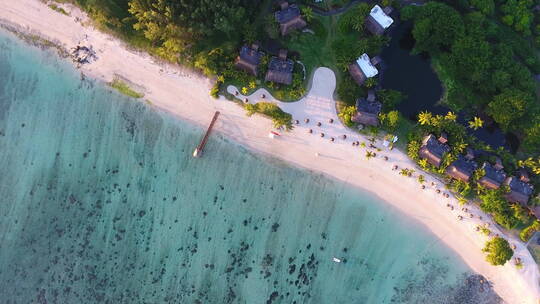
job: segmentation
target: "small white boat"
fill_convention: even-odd
[[[335,257],[333,257],[332,260],[337,263],[341,263],[341,259],[339,259]]]

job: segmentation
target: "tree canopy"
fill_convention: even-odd
[[[415,25],[412,32],[416,42],[414,49],[415,53],[428,52],[437,52],[451,47],[454,43],[456,39],[463,35],[464,29],[462,18],[457,11],[445,4],[437,2],[429,2],[420,9],[409,6],[403,9],[402,15],[405,20],[410,19],[415,19]]]
[[[510,245],[506,239],[500,237],[496,237],[486,242],[485,246],[482,250],[487,253],[486,259],[490,264],[495,265],[503,265],[512,258],[513,254],[513,250],[511,249]]]
[[[429,54],[436,64],[434,66],[446,88],[444,100],[453,111],[466,111],[473,115],[479,112],[485,112],[506,131],[517,133],[523,140],[523,147],[530,151],[540,151],[538,136],[540,129],[540,109],[533,74],[540,74],[540,57],[530,42],[492,19],[495,17],[487,17],[496,11],[519,16],[511,18],[527,25],[529,18],[525,10],[531,12],[530,0],[496,0],[470,0],[471,5],[481,11],[471,11],[469,6],[461,6],[455,4],[462,12],[447,4],[431,1],[422,6],[410,6],[403,8],[402,18],[414,21],[412,32],[415,41],[414,52],[421,52]]]

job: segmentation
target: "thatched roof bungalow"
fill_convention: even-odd
[[[258,71],[257,68],[261,61],[261,59],[264,54],[263,52],[259,51],[259,48],[257,44],[253,44],[252,46],[245,45],[241,47],[239,55],[235,61],[235,67],[253,75],[256,76]]]
[[[281,9],[275,12],[275,18],[278,23],[280,28],[280,32],[282,36],[285,36],[294,30],[299,30],[305,27],[307,24],[303,19],[301,15],[300,10],[296,4],[290,4],[284,0],[280,5]]]
[[[461,155],[459,155],[457,159],[449,165],[446,169],[446,174],[452,178],[465,182],[469,182],[470,178],[478,166],[476,162],[472,161]]]
[[[292,83],[292,78],[294,63],[291,59],[287,59],[287,50],[280,50],[278,57],[274,57],[270,60],[267,73],[265,77],[265,81],[269,81],[282,84],[289,85]]]
[[[365,98],[359,98],[356,102],[356,109],[357,113],[352,117],[352,121],[366,125],[377,126],[379,125],[379,115],[381,111],[382,105],[381,103],[377,101],[373,98],[363,99]]]
[[[497,167],[493,166],[488,162],[484,162],[481,168],[486,174],[478,180],[478,184],[486,188],[491,189],[498,189],[503,182],[506,178],[506,173],[501,169],[497,169]]]
[[[375,5],[371,10],[370,13],[366,19],[365,23],[366,29],[370,32],[375,35],[383,35],[386,30],[393,24],[394,20],[389,16],[393,10],[391,7],[385,7],[383,10],[379,5]]]
[[[350,74],[355,81],[358,85],[362,85],[367,79],[376,76],[378,73],[378,69],[376,68],[373,60],[376,60],[376,64],[381,61],[376,57],[370,59],[368,55],[364,52],[354,63],[350,64],[348,69]]]
[[[526,206],[528,201],[534,190],[532,185],[519,179],[518,177],[513,176],[508,178],[504,181],[504,185],[506,185],[510,188],[510,192],[504,195],[508,201],[521,204],[522,206]]]
[[[429,163],[438,168],[441,164],[443,156],[450,151],[450,147],[447,144],[443,143],[436,139],[434,135],[430,134],[424,138],[422,142],[422,145],[418,153],[419,157],[422,159],[426,159]]]

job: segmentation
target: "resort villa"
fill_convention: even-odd
[[[257,69],[263,55],[263,52],[259,51],[259,47],[256,43],[251,46],[245,45],[241,47],[239,55],[236,59],[234,64],[236,68],[243,70],[257,77],[258,70]]]
[[[279,53],[278,57],[272,57],[269,63],[268,70],[265,77],[265,81],[269,81],[282,84],[289,85],[292,83],[292,78],[294,63],[292,60],[287,58],[287,50],[281,49]]]
[[[379,5],[375,5],[371,10],[370,13],[366,19],[365,24],[368,31],[375,35],[383,35],[386,30],[393,24],[394,20],[389,16],[393,10],[391,7],[385,7],[383,10]]]
[[[352,121],[365,125],[378,126],[379,124],[379,113],[381,112],[382,104],[375,100],[375,95],[373,91],[370,91],[367,98],[361,98],[357,99],[356,104],[356,109],[357,113],[353,116]]]
[[[457,159],[448,166],[445,171],[447,175],[457,180],[465,182],[469,182],[470,178],[478,166],[476,162],[461,155],[459,155]]]
[[[533,186],[528,183],[528,179],[523,177],[519,178],[514,176],[507,178],[503,183],[510,188],[510,192],[506,193],[505,197],[509,202],[518,203],[525,207],[526,207],[530,197],[533,192]]]
[[[371,60],[366,53],[363,53],[354,63],[350,64],[348,69],[350,74],[355,81],[358,85],[362,85],[367,79],[376,76],[378,73],[378,69],[374,66],[380,62],[380,57],[375,57]]]
[[[506,173],[502,170],[501,166],[496,166],[498,165],[492,166],[489,162],[484,162],[481,168],[486,174],[478,180],[478,184],[485,188],[494,190],[499,188],[506,178]]]
[[[285,36],[294,30],[299,30],[303,28],[308,24],[304,21],[301,15],[300,10],[296,4],[289,5],[288,1],[284,1],[280,3],[280,10],[275,13],[275,18],[280,28],[280,32],[282,36]]]
[[[450,151],[450,147],[446,144],[447,140],[445,135],[441,135],[441,137],[437,140],[433,134],[430,134],[423,139],[421,148],[419,150],[418,154],[421,159],[426,159],[428,163],[429,163],[438,168],[441,164],[444,154]]]

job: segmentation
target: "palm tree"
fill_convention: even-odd
[[[368,160],[373,157],[375,157],[375,153],[370,151],[367,151],[365,155]]]
[[[313,16],[313,11],[311,7],[304,7],[300,10],[302,10],[302,14],[306,21],[309,22],[313,19],[314,15]]]
[[[456,121],[457,117],[457,115],[453,112],[450,111],[446,114],[445,119],[451,121]]]
[[[247,95],[248,91],[248,88],[244,87],[243,86],[241,90],[243,95]]]
[[[428,165],[427,159],[421,159],[418,161],[418,165],[419,164],[421,168],[425,169],[429,166]]]
[[[413,169],[403,168],[405,169],[401,169],[401,172],[400,170],[399,174],[404,176],[411,177],[414,171]]]
[[[419,112],[418,118],[418,122],[422,125],[429,125],[431,122],[432,117],[432,113],[425,111],[420,113]]]
[[[482,127],[484,122],[483,121],[483,120],[478,117],[473,117],[475,118],[471,121],[469,121],[469,127],[475,130],[476,130]]]
[[[434,115],[436,116],[432,116],[431,120],[431,124],[430,125],[435,127],[439,127],[443,121],[444,117],[441,115]]]
[[[459,153],[462,153],[467,148],[468,144],[464,142],[458,142],[454,144],[454,150]]]

